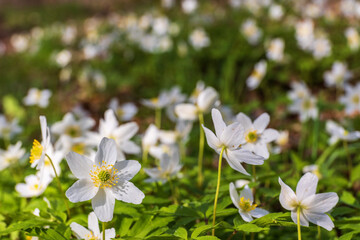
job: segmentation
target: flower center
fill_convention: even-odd
[[[246,136],[245,139],[248,143],[252,143],[256,142],[258,137],[257,130],[252,130],[254,131],[249,131]]]
[[[356,95],[352,97],[352,101],[354,104],[358,104],[360,101],[360,97],[357,95]]]
[[[85,235],[85,239],[88,240],[97,240],[98,238],[94,236],[94,235],[91,231],[89,234]]]
[[[76,143],[78,144],[74,144],[71,149],[72,151],[77,153],[80,154],[84,154],[85,152],[85,144],[81,143]]]
[[[80,127],[78,126],[69,126],[66,130],[65,132],[67,132],[65,133],[71,137],[79,137],[81,134]]]
[[[309,100],[304,100],[303,103],[303,109],[305,110],[309,110],[312,106],[312,102]]]
[[[159,99],[155,97],[156,98],[152,98],[150,101],[154,104],[157,104],[159,101]]]
[[[122,117],[124,114],[124,113],[123,109],[119,108],[118,108],[116,112],[118,116],[118,117]]]
[[[43,146],[35,139],[34,139],[32,148],[30,154],[30,163],[32,163],[36,160],[40,159],[43,151]]]
[[[91,180],[92,180],[95,187],[99,187],[104,188],[115,186],[118,182],[119,178],[117,174],[118,171],[115,167],[114,169],[112,164],[107,164],[107,163],[103,161],[101,166],[95,165],[93,165],[94,169],[95,170],[90,170],[90,174]]]
[[[247,198],[245,201],[244,197],[241,197],[239,204],[240,207],[243,211],[248,212],[252,211],[253,210],[257,207],[257,204],[252,204],[252,203],[249,198],[248,200]]]
[[[262,74],[258,71],[256,69],[254,70],[253,71],[251,75],[253,77],[257,79],[260,79],[262,76]]]

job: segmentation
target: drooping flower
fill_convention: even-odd
[[[257,208],[257,204],[254,203],[254,200],[252,192],[248,185],[245,185],[244,189],[240,192],[240,196],[238,193],[235,187],[234,183],[230,183],[229,188],[230,196],[233,203],[238,209],[240,215],[245,222],[250,222],[255,218],[259,218],[264,216],[270,212],[260,208]]]
[[[91,212],[88,216],[88,229],[75,222],[70,223],[70,227],[73,232],[77,238],[77,239],[94,240],[103,240],[102,237],[103,232],[100,232],[99,226],[98,219],[95,213]],[[115,238],[116,233],[114,228],[110,228],[112,229],[106,229],[105,232],[105,240],[109,240],[113,238]]]
[[[324,228],[329,231],[333,229],[334,225],[331,219],[326,213],[330,211],[337,203],[339,199],[337,194],[333,192],[326,193],[316,194],[316,190],[318,181],[318,177],[311,173],[305,173],[299,181],[296,188],[296,193],[287,185],[279,177],[279,183],[281,186],[281,192],[279,198],[280,203],[283,207],[291,212],[291,217],[295,224],[297,221],[297,214],[300,213],[300,224],[303,226],[309,226],[309,222],[313,223]]]
[[[51,97],[52,93],[51,91],[47,89],[43,90],[40,90],[36,88],[30,88],[27,95],[23,100],[24,104],[27,106],[31,106],[36,105],[42,108],[46,108],[48,106],[49,102],[49,98]]]
[[[341,126],[333,121],[329,120],[326,123],[326,128],[327,132],[331,134],[331,136],[329,140],[329,144],[332,144],[336,143],[340,138],[340,140],[349,141],[354,141],[359,139],[360,137],[360,132],[358,131],[354,131],[350,132],[346,130]]]
[[[247,79],[246,81],[247,87],[251,90],[253,90],[257,88],[260,84],[266,73],[267,66],[267,62],[264,60],[262,60],[255,64],[255,65],[254,69],[251,74]]]
[[[25,154],[25,149],[22,148],[22,144],[19,140],[15,145],[9,145],[6,150],[1,150],[0,148],[0,171],[15,163],[20,161],[20,160]]]
[[[67,153],[66,158],[67,162],[71,171],[79,180],[72,185],[66,192],[66,195],[70,201],[75,203],[85,201],[92,200],[92,206],[97,217],[103,222],[107,222],[112,220],[114,211],[115,199],[134,204],[140,204],[145,196],[133,183],[129,182],[140,169],[141,165],[136,160],[127,160],[117,161],[118,157],[118,153],[115,141],[113,139],[103,138],[100,144],[94,161],[82,155],[73,152]]]
[[[224,147],[224,157],[227,161],[231,168],[244,174],[249,175],[241,164],[241,163],[245,163],[253,165],[262,165],[264,162],[264,157],[256,155],[250,151],[242,148],[241,144],[242,144],[244,137],[244,129],[238,121],[227,126],[223,120],[220,112],[216,109],[212,109],[212,117],[215,129],[215,134],[210,130],[203,126],[206,135],[206,139],[209,146],[213,149],[219,154]]]
[[[241,138],[241,147],[246,150],[253,152],[257,155],[264,157],[265,159],[269,158],[269,152],[267,146],[267,144],[277,139],[279,135],[278,131],[270,128],[266,129],[270,121],[270,116],[266,113],[261,114],[253,123],[248,116],[243,113],[239,113],[236,117],[236,120],[240,123],[244,130],[244,134]]]

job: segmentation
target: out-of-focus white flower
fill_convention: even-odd
[[[200,112],[201,113],[205,113],[209,112],[211,108],[215,105],[218,100],[219,96],[215,89],[211,87],[207,87],[204,89],[192,96],[192,101],[193,99],[194,103],[190,103],[178,104],[175,108],[175,112],[180,119],[185,120],[193,121],[197,119]]]
[[[352,77],[352,72],[347,69],[347,65],[344,63],[340,62],[336,61],[338,62],[333,63],[331,71],[328,71],[324,73],[325,86],[330,87],[334,86],[338,88],[343,88],[345,83]]]
[[[349,46],[351,50],[355,51],[359,49],[360,43],[360,37],[358,32],[355,28],[351,27],[350,27],[345,30],[345,35]]]
[[[240,8],[242,4],[242,0],[229,0],[229,2],[230,6],[236,9]]]
[[[240,180],[235,181],[235,187],[238,188],[242,188],[246,186],[244,185],[247,185],[251,182],[247,180],[240,179]]]
[[[95,155],[94,146],[95,145],[92,139],[87,136],[83,137],[75,138],[70,137],[66,135],[62,135],[56,142],[55,144],[55,148],[57,151],[61,151],[64,155],[65,154],[71,151],[87,156],[90,158]]]
[[[79,180],[72,185],[66,192],[66,195],[70,201],[75,203],[85,201],[92,200],[92,206],[95,213],[99,220],[103,222],[112,221],[115,203],[115,199],[134,204],[140,204],[145,196],[133,183],[129,182],[138,172],[142,166],[136,160],[130,160],[117,161],[119,158],[116,144],[113,139],[103,138],[100,144],[94,161],[82,155],[72,152],[66,155],[67,162],[71,171]]]
[[[264,216],[268,214],[269,212],[263,209],[259,208],[257,208],[257,204],[254,204],[254,200],[252,192],[248,185],[245,185],[244,189],[240,192],[240,196],[238,193],[233,183],[230,183],[229,188],[230,196],[233,203],[238,209],[240,215],[245,222],[250,222],[255,218],[259,218]]]
[[[266,159],[268,159],[270,155],[267,146],[267,144],[277,139],[279,135],[278,131],[270,128],[266,129],[270,121],[270,116],[266,113],[261,114],[253,123],[248,116],[243,113],[239,113],[236,117],[237,123],[238,121],[243,128],[244,134],[240,136],[241,140],[240,144],[243,149],[253,152],[257,155],[261,156]]]
[[[313,44],[312,51],[314,58],[318,60],[328,56],[331,54],[331,44],[328,38],[324,37],[318,37],[320,38],[316,38]]]
[[[71,44],[75,41],[77,34],[77,28],[74,26],[69,25],[64,28],[62,32],[62,36],[61,38],[63,43],[66,44]]]
[[[169,105],[170,104],[170,100],[168,96],[167,92],[163,91],[158,95],[160,96],[150,99],[142,99],[141,102],[143,105],[152,109],[161,109]]]
[[[184,0],[181,2],[181,6],[184,13],[189,14],[193,12],[197,9],[198,5],[198,4],[197,0]]]
[[[28,36],[21,34],[15,34],[11,36],[10,41],[11,44],[15,51],[16,52],[23,52],[28,49],[30,43],[28,42],[30,41]]]
[[[0,114],[0,138],[10,139],[17,134],[21,133],[23,128],[18,125],[18,121],[16,118],[11,121],[8,121],[4,115]]]
[[[241,29],[241,31],[249,43],[250,44],[254,45],[258,43],[262,35],[262,33],[261,29],[257,27],[256,22],[252,19],[248,19],[242,24]]]
[[[120,105],[118,99],[114,98],[110,100],[109,107],[109,108],[113,110],[116,114],[119,119],[124,122],[132,120],[135,115],[137,114],[138,110],[138,109],[134,103],[128,102],[130,103],[125,103]]]
[[[244,129],[240,122],[235,122],[227,126],[223,120],[220,112],[216,109],[212,109],[212,117],[215,129],[215,134],[210,130],[203,126],[203,127],[208,145],[213,149],[219,154],[223,151],[224,157],[227,161],[231,168],[246,175],[249,175],[241,163],[243,162],[248,164],[255,165],[262,165],[264,162],[264,157],[256,155],[249,151],[250,150],[243,149],[241,143],[243,142],[244,134]]]
[[[306,50],[311,50],[312,47],[314,42],[315,37],[314,34],[314,22],[310,19],[305,19],[305,20],[297,22],[295,27],[296,31],[296,38],[297,42],[301,49]]]
[[[145,133],[142,139],[142,147],[143,151],[144,151],[148,152],[151,147],[156,145],[158,141],[159,135],[159,130],[154,124],[150,124]]]
[[[272,60],[276,62],[280,62],[283,60],[284,56],[284,49],[285,45],[284,40],[280,38],[276,38],[276,39],[271,40],[269,45],[267,49],[267,53],[266,54],[268,59]]]
[[[251,74],[247,79],[246,81],[247,87],[251,90],[253,90],[257,88],[261,82],[264,77],[266,73],[267,67],[267,62],[264,60],[262,60],[255,64],[255,65],[254,69]]]
[[[49,98],[51,97],[52,93],[51,91],[47,89],[43,90],[40,90],[36,88],[30,88],[27,95],[23,100],[23,101],[26,106],[31,106],[36,105],[42,108],[46,108],[48,106],[49,102]]]
[[[278,20],[282,18],[284,14],[284,12],[282,6],[277,4],[272,4],[269,9],[269,14],[270,18],[274,20]]]
[[[175,0],[162,0],[161,2],[163,7],[166,8],[172,8],[174,5],[175,4]]]
[[[164,131],[166,130],[160,130],[159,137],[160,141],[165,144],[167,144],[169,145],[178,143],[180,141],[186,141],[192,128],[192,122],[190,121],[185,121],[179,120],[176,125],[175,130],[171,131],[171,130]]]
[[[1,150],[0,148],[0,171],[15,163],[20,161],[20,160],[25,154],[25,149],[22,148],[22,144],[19,140],[15,145],[9,145],[6,150]]]
[[[129,140],[137,133],[139,127],[135,122],[131,122],[120,125],[116,118],[114,111],[112,109],[108,109],[104,115],[104,119],[100,119],[99,128],[98,133],[89,133],[89,137],[94,144],[101,141],[104,137],[109,138],[115,140],[118,152],[119,161],[126,159],[124,153],[129,154],[136,154],[140,153],[140,147],[136,145],[133,141]]]
[[[317,99],[313,96],[307,96],[302,99],[297,100],[292,103],[293,104],[289,106],[289,110],[290,112],[299,114],[300,122],[304,122],[309,119],[316,119],[318,116]]]
[[[181,93],[181,89],[177,86],[172,87],[169,91],[166,91],[166,93],[169,99],[169,104],[166,108],[166,113],[170,120],[172,120],[174,123],[177,119],[177,118],[175,114],[175,106],[180,103],[184,102],[186,99],[186,95]]]
[[[329,231],[333,229],[334,225],[331,219],[326,213],[332,209],[337,203],[339,199],[336,193],[332,192],[326,193],[316,194],[316,190],[318,182],[317,176],[311,173],[305,173],[299,181],[296,188],[296,193],[287,185],[279,178],[279,183],[281,186],[281,192],[279,198],[282,207],[290,211],[291,211],[291,217],[294,223],[298,224],[298,214],[300,214],[299,218],[300,220],[300,225],[305,226],[309,226],[309,222],[313,223],[324,228]]]
[[[323,15],[323,9],[325,8],[324,3],[325,2],[321,0],[319,1],[320,0],[316,1],[310,2],[305,5],[304,10],[303,12],[305,16],[312,18],[318,18]]]
[[[291,100],[295,101],[298,100],[302,100],[302,99],[306,98],[311,95],[310,92],[310,91],[304,82],[292,82],[291,85],[292,89],[293,90],[289,91],[288,96]]]
[[[360,83],[359,83],[354,86],[353,86],[346,84],[344,90],[345,88],[345,95],[341,96],[339,100],[340,102],[341,103],[345,105],[345,113],[349,115],[360,112]]]
[[[359,139],[360,137],[360,132],[358,131],[354,131],[350,132],[346,130],[341,126],[333,121],[329,120],[326,123],[326,129],[328,133],[330,133],[331,136],[329,140],[329,144],[332,144],[336,143],[339,139],[345,141],[354,141]]]
[[[353,17],[355,15],[356,5],[356,1],[352,0],[342,0],[340,3],[340,8],[343,15],[347,17]]]
[[[210,44],[210,39],[206,33],[204,29],[200,28],[196,28],[198,29],[193,30],[190,35],[189,37],[189,41],[195,50],[199,50],[203,48],[208,47]]]
[[[154,19],[153,20],[152,25],[152,29],[155,34],[158,35],[163,35],[167,33],[169,29],[170,23],[168,18],[166,17],[158,17]]]
[[[66,113],[62,120],[53,124],[51,128],[52,133],[53,133],[59,136],[64,135],[68,136],[72,138],[77,138],[86,137],[91,128],[95,125],[95,121],[92,118],[88,117],[84,117],[78,120],[75,117],[73,113]]]
[[[42,194],[46,189],[48,185],[51,181],[52,179],[48,176],[44,178],[40,181],[40,177],[37,175],[30,175],[25,177],[25,183],[20,183],[16,184],[15,188],[18,193],[19,193],[21,197],[29,198],[32,197],[36,197]]]
[[[314,165],[310,165],[304,166],[302,170],[304,174],[309,172],[316,175],[320,180],[322,177],[321,173],[320,173],[318,165],[312,164]]]
[[[150,178],[145,181],[150,182],[158,181],[165,182],[167,181],[178,174],[182,167],[180,163],[180,156],[179,151],[177,147],[173,146],[168,153],[164,152],[161,156],[160,159],[159,166],[154,168],[145,168],[144,170],[147,175],[149,175]]]
[[[276,143],[281,147],[282,147],[286,146],[289,142],[289,131],[285,130],[284,131],[280,131],[279,134],[278,138],[276,139]]]
[[[56,58],[55,56],[56,62],[59,66],[63,68],[64,67],[69,64],[72,58],[72,54],[69,50],[65,49],[56,54]]]
[[[88,216],[88,229],[82,226],[75,222],[70,223],[70,227],[73,232],[77,238],[77,239],[94,240],[100,239],[103,240],[102,236],[103,232],[100,232],[98,220],[95,213],[91,212]],[[116,233],[114,228],[110,228],[112,229],[106,229],[105,232],[105,238],[104,240],[110,240],[116,236]]]

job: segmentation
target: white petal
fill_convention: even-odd
[[[236,189],[234,184],[231,182],[229,186],[229,191],[231,199],[233,203],[238,209],[240,208],[239,205],[240,200],[239,195]]]
[[[204,130],[207,142],[210,147],[216,151],[217,151],[217,149],[221,147],[222,144],[221,143],[219,140],[212,131],[207,128],[203,126],[202,126]]]
[[[307,227],[309,226],[309,222],[308,221],[305,217],[302,211],[300,211],[300,225],[303,226],[307,226]],[[297,212],[296,210],[291,212],[291,217],[294,223],[297,224]]]
[[[224,152],[224,157],[227,161],[231,168],[232,168],[237,171],[246,175],[250,175],[244,168],[241,164],[241,160],[238,159],[234,153],[236,153],[236,150],[233,151],[229,150],[226,149]]]
[[[270,129],[265,129],[261,135],[261,140],[266,143],[272,142],[273,141],[277,139],[278,139],[279,135],[279,132],[277,130],[269,128]]]
[[[40,119],[40,123],[42,136],[42,140],[45,141],[46,141],[47,131],[47,121],[45,116],[40,116],[39,119]]]
[[[329,231],[331,231],[334,227],[334,225],[332,221],[328,215],[323,213],[318,213],[305,210],[303,210],[304,215],[308,221],[309,221],[315,224],[324,228]]]
[[[302,176],[297,185],[296,190],[296,195],[299,201],[301,201],[308,197],[312,195],[315,195],[318,181],[318,177],[314,174],[308,172],[304,175]]]
[[[138,189],[133,183],[125,181],[124,183],[120,184],[117,185],[111,188],[113,195],[117,200],[120,200],[129,203],[137,204],[141,204],[142,201],[145,196],[143,192]]]
[[[257,208],[251,211],[250,212],[250,213],[253,217],[258,218],[262,217],[270,213],[266,210],[259,208]]]
[[[89,230],[75,222],[72,222],[70,225],[70,227],[73,232],[78,239],[86,239],[86,236],[90,235],[91,233]]]
[[[139,128],[139,126],[134,122],[129,122],[131,123],[127,123],[120,126],[114,131],[114,136],[116,136],[122,141],[128,140],[129,139],[135,135]]]
[[[84,156],[74,152],[69,152],[65,157],[71,171],[75,176],[76,177],[80,179],[85,178],[91,179],[90,178],[90,170],[92,169],[92,165],[94,165],[94,162]]]
[[[93,212],[91,212],[88,216],[88,226],[89,230],[90,230],[94,233],[95,237],[96,235],[100,235],[100,231],[99,227],[98,218],[97,218],[95,213]]]
[[[281,180],[280,176],[278,180],[281,186],[281,190],[279,198],[279,200],[282,206],[283,207],[288,210],[293,210],[297,207],[293,206],[297,203],[297,198],[293,190]]]
[[[92,200],[92,207],[96,215],[101,222],[108,222],[112,220],[113,216],[115,202],[115,198],[114,197],[110,191],[106,189],[100,188],[98,192],[94,198]]]
[[[105,240],[110,240],[114,238],[115,238],[116,234],[115,229],[113,228],[109,229],[106,229],[105,232]],[[101,234],[102,236],[102,233]]]
[[[240,193],[240,200],[243,196],[245,200],[250,200],[252,203],[254,199],[253,198],[252,192],[248,185],[246,185],[242,191]]]
[[[118,175],[122,178],[120,179],[128,180],[132,179],[139,171],[141,169],[141,165],[138,161],[134,160],[126,160],[124,161],[116,162],[114,166],[118,171],[117,175]]]
[[[236,122],[235,122],[226,127],[224,131],[222,133],[220,137],[220,141],[224,144],[230,149],[238,148],[242,141],[242,137],[244,133],[243,127],[242,127],[240,123]]]
[[[270,117],[268,113],[264,113],[262,114],[255,120],[253,124],[254,128],[259,132],[257,133],[262,133],[266,128],[268,125],[270,121]]]
[[[253,219],[250,213],[251,212],[243,212],[239,210],[239,213],[244,221],[247,222],[251,222]]]
[[[121,150],[128,154],[139,154],[141,150],[140,147],[133,142],[131,141],[125,141],[120,144],[120,148],[123,149]]]
[[[219,110],[214,108],[213,108],[211,112],[212,116],[212,120],[214,125],[215,131],[217,137],[220,138],[222,134],[226,127],[226,125]]]
[[[204,91],[201,91],[197,99],[197,105],[201,112],[205,113],[209,111],[213,107],[215,103],[218,99],[219,98],[218,94],[215,89],[211,87],[207,87]]]
[[[308,197],[302,201],[302,204],[306,206],[308,211],[320,213],[324,213],[330,211],[338,202],[339,198],[337,194],[333,192],[328,192],[330,193],[322,193],[314,195],[312,195]]]
[[[235,150],[231,151],[231,154],[232,158],[239,160],[241,162],[242,162],[253,165],[262,165],[264,162],[264,158],[261,156],[255,154],[247,150],[241,149],[237,150]]]
[[[99,148],[96,154],[95,161],[97,165],[101,166],[103,161],[108,165],[114,164],[117,159],[117,151],[116,142],[112,139],[106,138],[104,137],[101,141],[99,147]]]
[[[263,142],[256,142],[258,143],[254,144],[254,150],[253,150],[255,154],[264,157],[262,158],[268,159],[270,155],[266,144]]]
[[[180,104],[176,105],[175,110],[176,115],[181,119],[185,120],[189,120],[193,121],[197,119],[198,117],[198,110],[196,106],[192,104],[188,103],[189,104]]]
[[[236,120],[243,126],[244,130],[245,131],[251,128],[252,128],[253,125],[251,120],[248,116],[243,113],[239,113],[238,115],[237,113]]]
[[[76,182],[66,191],[66,195],[69,200],[70,201],[74,203],[79,202],[86,201],[91,199],[97,194],[98,190],[98,188],[94,186],[94,184],[91,180],[87,179],[81,179]]]

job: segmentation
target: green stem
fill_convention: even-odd
[[[161,108],[156,108],[155,113],[155,123],[158,129],[159,128],[160,130],[161,126]]]
[[[102,227],[103,233],[102,236],[103,234],[102,239],[105,240],[105,222],[102,222]]]
[[[213,218],[213,224],[212,222],[213,228],[215,225],[216,213],[217,203],[219,192],[220,183],[221,175],[221,171],[222,159],[223,153],[225,149],[225,146],[223,146],[220,153],[218,165],[218,173],[217,186],[216,190],[214,203]],[[212,236],[215,236],[215,229],[212,229]]]
[[[313,136],[312,153],[312,157],[313,161],[315,161],[317,156],[318,144],[319,125],[319,118],[315,118],[317,119],[314,119],[314,123]]]
[[[173,185],[172,182],[171,178],[169,177],[168,176],[168,180],[172,194],[172,199],[173,197],[174,204],[177,204],[178,205],[177,195]]]
[[[70,219],[70,209],[64,193],[62,189],[60,180],[56,171],[55,167],[51,158],[46,154],[45,153],[46,157],[48,157],[54,171],[58,186],[63,199],[67,210],[68,216]]]
[[[204,143],[204,131],[202,126],[204,123],[203,113],[199,113],[199,124],[200,130],[199,143],[199,147],[198,164],[198,186],[202,186],[203,180],[203,174],[202,169],[203,165],[203,161]]]
[[[301,240],[301,233],[300,218],[300,207],[298,207],[297,210],[297,224],[298,236],[298,240]]]
[[[255,238],[255,233],[253,232],[251,232],[251,240],[254,240]]]
[[[352,163],[350,154],[348,149],[348,145],[346,141],[344,139],[343,143],[345,151],[347,156],[348,168],[348,172],[349,178],[351,177]]]
[[[147,162],[148,158],[148,149],[146,146],[143,150],[142,154],[142,158],[143,164],[144,166]]]
[[[255,165],[252,165],[253,180],[254,184],[256,181],[256,169]],[[255,199],[255,192],[256,194],[255,190],[255,186],[252,190],[252,191]]]
[[[319,226],[317,226],[318,232],[318,239],[321,240],[321,227]]]

